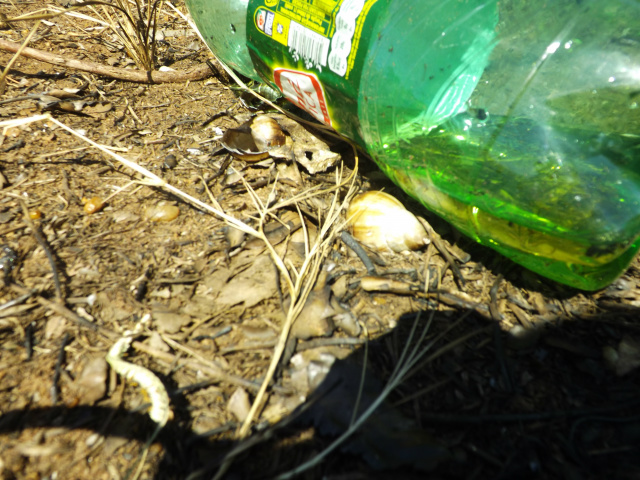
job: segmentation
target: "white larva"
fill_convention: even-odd
[[[152,372],[144,367],[122,360],[122,356],[130,347],[132,340],[132,336],[125,336],[118,340],[111,348],[106,356],[106,360],[114,371],[128,380],[137,383],[148,395],[151,403],[151,407],[149,411],[149,417],[161,427],[165,426],[171,415],[171,411],[169,405],[169,397],[164,386],[158,377]]]

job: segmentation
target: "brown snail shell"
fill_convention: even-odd
[[[358,241],[372,249],[382,252],[390,252],[403,253],[421,248],[429,243],[428,235],[424,228],[417,218],[410,212],[394,197],[382,191],[369,191],[357,196],[351,201],[347,213],[347,221],[353,235]]]
[[[267,116],[256,116],[251,123],[251,134],[258,149],[268,151],[272,148],[282,146],[286,144],[286,136],[276,120]]]
[[[238,127],[227,130],[222,137],[221,142],[224,147],[236,157],[249,162],[255,162],[266,159],[270,156],[270,152],[278,149],[286,145],[287,138],[282,129],[276,120],[266,115],[260,115],[243,124]]]

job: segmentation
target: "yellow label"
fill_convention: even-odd
[[[347,79],[355,64],[356,55],[363,33],[363,25],[370,10],[377,0],[262,0],[262,4],[255,9],[254,22],[257,30],[284,46],[288,47],[294,62],[302,61],[305,69],[321,72],[326,68],[337,75]]]
[[[288,46],[288,40],[290,23],[290,19],[269,9],[263,8],[259,8],[254,15],[254,25],[263,33],[284,46]]]
[[[277,7],[278,12],[305,27],[325,37],[330,35],[336,12],[343,0],[279,0]]]

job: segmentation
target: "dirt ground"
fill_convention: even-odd
[[[603,291],[587,294],[556,285],[467,240],[403,195],[363,156],[354,183],[346,182],[356,166],[350,145],[322,136],[341,162],[321,172],[278,157],[253,163],[231,157],[221,145],[222,133],[269,109],[240,94],[231,80],[215,67],[205,80],[149,84],[130,82],[21,57],[13,65],[0,100],[0,122],[44,114],[144,168],[190,196],[266,233],[272,253],[259,238],[239,234],[221,218],[145,178],[48,118],[3,130],[0,139],[0,377],[0,479],[228,478],[233,479],[307,478],[624,479],[640,479],[640,323],[640,265],[636,261],[622,278]],[[429,247],[406,255],[368,252],[376,272],[369,271],[342,238],[344,211],[325,233],[333,208],[355,192],[383,188],[431,223],[435,232]],[[92,20],[60,15],[41,24],[28,46],[58,56],[135,70],[114,33]],[[186,22],[165,4],[160,13],[157,64],[181,72],[204,65],[212,57]],[[287,280],[273,262],[276,254],[289,273],[302,270],[310,295],[298,320],[245,441],[238,440],[239,429],[267,374],[292,300]],[[157,436],[149,408],[156,408],[158,394],[142,380],[128,381],[111,369],[104,357],[127,330],[136,333],[124,360],[154,371],[168,392],[171,414]],[[318,455],[350,427],[354,410],[365,412],[398,376],[402,378],[366,424],[306,472],[283,476]],[[35,23],[31,21],[1,25],[0,40],[22,43]],[[39,1],[0,3],[0,11],[10,18],[48,5]],[[309,141],[306,129],[286,129],[295,144]],[[305,240],[326,239],[319,256],[305,248]],[[416,345],[420,356],[409,359],[402,347]],[[14,54],[0,50],[0,66],[4,69]],[[373,276],[380,282],[373,290],[364,283]],[[97,13],[84,8],[77,11],[96,18]]]

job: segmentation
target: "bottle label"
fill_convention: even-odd
[[[318,120],[330,125],[331,121],[329,116],[323,88],[316,75],[288,69],[280,68],[274,69],[274,80],[276,85],[288,100],[305,110]]]
[[[364,28],[375,20],[377,3],[387,3],[391,0],[249,0],[247,16],[247,37],[248,47],[257,72],[269,83],[279,89],[287,99],[307,111],[318,120],[330,125],[356,141],[360,141],[359,128],[357,118],[357,96],[360,74],[370,37],[371,28]]]

